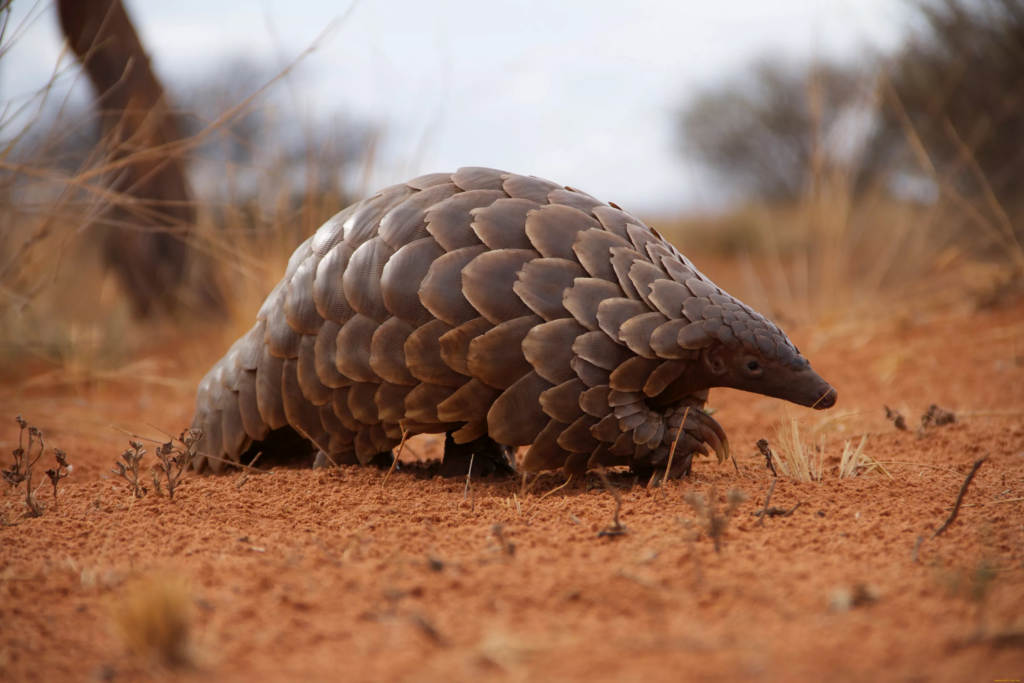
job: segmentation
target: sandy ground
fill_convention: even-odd
[[[874,327],[870,331],[813,338],[793,335],[819,371],[839,389],[840,406],[826,414],[790,408],[805,434],[817,428],[826,436],[825,465],[835,466],[844,440],[870,433],[865,451],[888,470],[840,480],[832,466],[818,484],[779,478],[770,504],[796,512],[757,523],[772,478],[753,445],[761,436],[775,442],[775,426],[788,415],[781,402],[728,391],[712,392],[716,416],[730,435],[738,466],[699,461],[692,479],[649,492],[624,472],[611,475],[621,489],[624,536],[598,536],[611,525],[616,502],[595,476],[557,491],[563,476],[547,473],[524,495],[521,482],[478,480],[465,496],[465,482],[396,474],[384,488],[377,469],[292,470],[187,479],[174,500],[151,494],[136,502],[108,472],[129,438],[108,425],[158,437],[155,426],[177,432],[190,419],[192,375],[202,369],[171,357],[138,369],[97,387],[8,384],[0,391],[0,449],[5,467],[17,440],[16,412],[45,431],[47,443],[67,450],[75,475],[61,482],[57,510],[47,484],[38,495],[49,507],[41,518],[25,519],[21,498],[0,496],[0,512],[10,525],[0,527],[0,680],[25,681],[178,679],[204,681],[350,680],[517,680],[994,681],[1024,677],[1024,303],[1006,309]],[[115,616],[140,599],[160,624],[159,596],[169,592],[171,605],[189,616],[192,668],[168,673],[129,651]],[[732,490],[746,494],[721,537],[720,552],[685,495],[717,500],[720,514]],[[929,537],[947,516],[970,465],[987,454],[955,523],[938,539]],[[920,415],[932,402],[959,412],[959,423],[914,434]],[[884,419],[883,403],[906,414],[911,431],[901,432]],[[437,439],[411,445],[424,458],[437,453]],[[172,378],[167,385],[151,383],[148,373]]]

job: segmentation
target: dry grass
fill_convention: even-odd
[[[192,640],[193,612],[192,599],[186,583],[180,579],[170,576],[157,576],[138,580],[119,593],[119,600],[112,612],[114,628],[134,654],[150,665],[159,669],[173,670],[192,668],[196,663]]]
[[[823,327],[845,327],[957,305],[989,306],[1016,289],[1024,276],[1024,252],[1014,233],[1009,214],[997,203],[967,146],[963,146],[960,164],[942,172],[933,165],[914,125],[907,119],[902,122],[908,149],[866,187],[858,186],[863,149],[838,158],[828,153],[827,131],[814,119],[809,136],[812,146],[802,199],[790,204],[751,203],[735,207],[723,215],[658,221],[659,230],[685,249],[723,254],[738,262],[740,272],[734,284],[742,297],[764,314],[787,324],[807,324]],[[932,202],[898,201],[891,196],[890,181],[910,168],[933,186],[937,198]],[[873,83],[866,83],[865,113],[878,115],[884,103],[900,107],[883,74]],[[812,78],[807,86],[808,108],[820,117],[824,95]],[[968,172],[984,192],[966,193],[959,179]]]
[[[776,426],[777,441],[773,450],[774,462],[780,474],[801,481],[809,481],[820,482],[824,476],[834,473],[840,479],[851,478],[876,470],[892,478],[885,467],[865,452],[869,436],[865,433],[855,447],[850,440],[845,440],[836,465],[827,464],[828,450],[826,439],[823,429],[812,430],[808,433],[803,433],[798,419],[791,416]]]
[[[110,189],[110,179],[139,159],[105,140],[83,152],[79,140],[97,121],[95,113],[81,111],[60,96],[84,76],[73,58],[65,54],[48,82],[36,93],[0,104],[0,354],[13,362],[4,366],[19,376],[35,375],[37,384],[89,386],[102,382],[131,382],[141,375],[161,383],[181,378],[181,368],[132,366],[169,343],[189,343],[181,331],[187,324],[190,334],[221,333],[225,347],[250,327],[256,311],[283,273],[290,253],[328,218],[365,191],[363,180],[372,173],[377,132],[358,127],[359,133],[371,135],[354,162],[342,156],[312,123],[286,128],[301,131],[307,148],[304,158],[294,159],[295,140],[273,139],[241,160],[201,158],[221,141],[238,145],[233,123],[255,113],[267,120],[280,120],[281,102],[272,103],[268,94],[323,37],[249,97],[237,95],[194,136],[174,143],[172,152],[190,161],[197,191],[196,220],[188,236],[192,254],[176,313],[141,324],[134,320],[120,280],[103,269],[102,234],[120,228],[108,220],[111,207],[132,207],[138,200]],[[210,320],[196,316],[206,281],[219,285],[228,306],[226,319]],[[186,385],[212,359],[196,357],[202,346],[181,353],[190,365]],[[0,59],[21,32],[17,26],[0,35]],[[1,7],[0,20],[11,8]],[[212,348],[211,356],[225,349]]]
[[[777,427],[776,463],[781,473],[800,481],[820,481],[824,470],[823,463],[825,448],[825,437],[819,434],[816,440],[813,433],[808,441],[801,436],[798,419],[790,417]]]
[[[851,442],[847,441],[844,446],[840,461],[838,475],[839,479],[852,477],[858,474],[858,469],[865,458],[864,449],[868,439],[868,435],[864,434],[856,448],[853,448]]]

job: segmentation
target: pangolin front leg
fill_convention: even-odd
[[[508,447],[498,443],[486,435],[469,442],[460,444],[455,442],[451,433],[447,433],[445,440],[443,460],[440,466],[432,473],[445,477],[454,477],[467,476],[472,466],[472,476],[488,476],[515,477],[514,456]]]

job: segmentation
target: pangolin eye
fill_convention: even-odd
[[[759,368],[759,364],[755,361],[752,361],[748,362],[747,367],[750,371],[757,371]]]

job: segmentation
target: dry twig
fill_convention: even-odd
[[[398,454],[394,456],[393,461],[381,485],[382,490],[388,482],[398,463],[405,446],[408,436],[408,430],[403,430],[402,440],[400,444]]]
[[[674,455],[680,436],[683,432],[690,408],[690,406],[686,406],[683,417],[676,435],[672,443],[666,467],[664,478],[662,485],[662,491],[663,497],[665,496],[664,483],[668,480],[671,470]]]
[[[766,518],[770,500],[774,490],[776,484],[778,480],[777,478],[773,480],[765,501],[764,507],[761,512],[760,518],[758,522],[758,526],[763,526],[765,518]],[[761,441],[766,441],[762,439]]]
[[[919,562],[919,553],[921,545],[925,537],[920,535],[916,539],[912,554],[912,560],[915,564]]]
[[[931,535],[931,540],[943,533],[957,518],[962,502],[967,490],[980,467],[987,460],[989,456],[987,455],[982,458],[974,462],[961,487],[953,509],[950,515],[944,523]]]
[[[432,623],[420,614],[413,614],[410,618],[411,623],[415,626],[434,643],[440,646],[446,646],[448,641],[444,638]]]
[[[469,466],[466,477],[466,481],[464,489],[464,496],[463,501],[467,500],[470,489],[471,483],[471,476],[473,461],[474,463],[475,453],[471,453],[470,461]]]
[[[538,502],[555,493],[567,487],[572,480],[573,475],[571,473],[564,483],[549,491],[540,496]]]
[[[753,511],[753,515],[762,519],[766,516],[769,517],[787,517],[792,515],[810,498],[799,501],[793,508],[786,509],[774,506],[761,510]]]
[[[762,454],[766,459],[766,465],[771,471],[774,477],[778,476],[773,463],[773,455],[769,447],[769,443],[766,439],[762,438],[756,444],[757,447]]]
[[[926,429],[933,426],[938,427],[957,423],[958,419],[955,413],[941,408],[933,403],[921,417],[921,424],[917,433],[917,438],[924,438]]]
[[[614,498],[616,502],[616,506],[613,518],[613,524],[609,527],[599,532],[598,537],[610,536],[611,537],[623,535],[628,533],[626,526],[621,523],[619,519],[619,514],[621,510],[622,504],[621,494],[612,485],[607,477],[604,466],[599,466],[597,470],[599,476],[605,488]]]
[[[247,481],[249,477],[249,471],[243,471],[239,476],[235,484],[235,489],[240,489]],[[259,451],[253,458],[249,463],[250,467],[254,466],[255,464],[263,454],[263,451]]]
[[[906,421],[904,417],[899,411],[891,409],[887,406],[883,406],[886,412],[886,419],[893,422],[893,423],[897,430],[906,431],[907,429]]]

